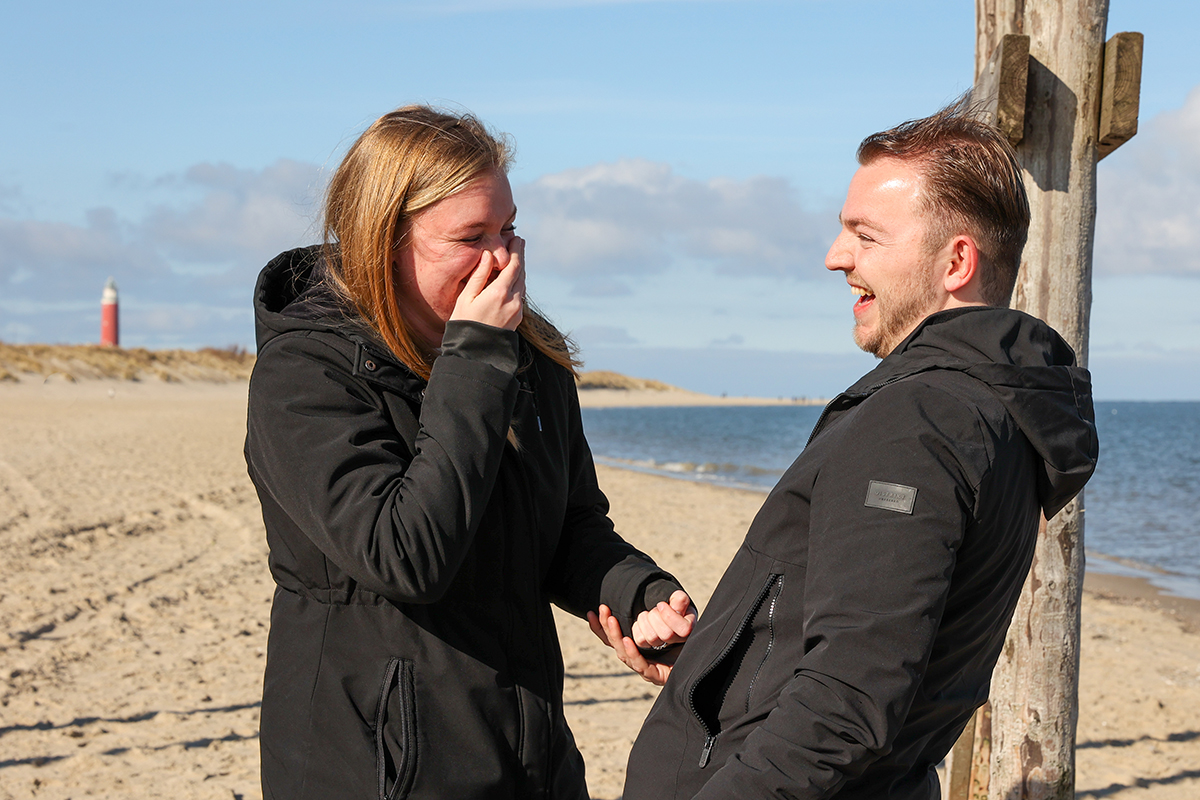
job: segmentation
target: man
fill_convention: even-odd
[[[826,268],[844,273],[854,295],[855,341],[883,362],[828,405],[803,452],[769,495],[682,652],[630,755],[624,799],[814,797],[931,800],[940,796],[935,768],[988,694],[989,679],[1030,564],[1041,514],[1051,517],[1075,496],[1093,472],[1097,449],[1088,375],[1060,336],[1036,318],[1007,309],[1029,223],[1029,208],[1015,154],[995,129],[976,121],[963,104],[867,138],[862,145]],[[631,641],[609,636],[635,662]]]

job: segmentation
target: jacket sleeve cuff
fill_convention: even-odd
[[[608,605],[621,625],[623,631],[629,634],[633,620],[643,611],[653,607],[643,605],[647,598],[647,589],[657,584],[674,583],[674,579],[645,556],[639,554],[628,556],[605,575],[601,588],[601,601]],[[673,587],[666,595],[674,591]],[[655,591],[662,591],[657,586]]]
[[[683,589],[674,579],[666,577],[655,577],[646,581],[643,585],[639,596],[635,603],[635,612],[641,613],[637,608],[638,604],[647,611],[654,608],[661,602],[668,602],[672,594]]]
[[[484,363],[509,375],[515,374],[518,366],[518,349],[519,335],[515,332],[473,321],[461,320],[451,320],[446,323],[441,349],[441,356],[459,357]]]

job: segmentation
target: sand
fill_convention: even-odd
[[[0,644],[0,798],[258,798],[258,705],[271,591],[261,519],[241,456],[246,384],[81,381],[74,383],[0,383],[0,609],[5,631]],[[1196,798],[1200,794],[1200,604],[1161,597],[1142,581],[1092,575],[1085,594],[1078,764],[1079,798]],[[675,572],[705,602],[764,496],[619,470],[600,470],[619,530]],[[619,797],[627,750],[657,691],[618,664],[579,620],[560,616],[567,680],[567,712],[588,765],[593,798]]]

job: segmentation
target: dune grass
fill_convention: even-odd
[[[204,348],[197,350],[155,350],[85,345],[11,344],[0,342],[0,381],[46,380],[53,376],[69,382],[93,379],[111,379],[137,381],[156,380],[167,382],[195,381],[224,382],[248,379],[255,357],[241,348]]]
[[[596,389],[641,390],[664,391],[678,391],[677,387],[656,380],[631,377],[608,371],[593,371],[581,373],[577,381],[579,388],[583,390]]]
[[[43,381],[52,378],[68,381],[107,379],[138,381],[184,382],[188,381],[227,382],[248,379],[255,361],[254,355],[239,347],[157,350],[85,345],[12,344],[0,342],[0,382]],[[669,391],[676,388],[660,381],[631,377],[608,371],[583,372],[577,381],[580,389],[607,389]]]

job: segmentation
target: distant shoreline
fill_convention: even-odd
[[[665,390],[631,389],[584,388],[579,391],[580,405],[585,408],[682,407],[713,406],[822,406],[828,403],[828,399],[810,398],[771,398],[740,396],[716,396],[674,388]]]

